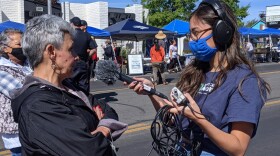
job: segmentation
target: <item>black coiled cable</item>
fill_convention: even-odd
[[[161,156],[188,156],[186,148],[185,150],[186,145],[182,143],[181,142],[183,133],[184,133],[182,128],[181,121],[179,121],[179,119],[178,115],[169,112],[169,109],[173,107],[166,105],[161,108],[158,111],[151,125],[151,135],[153,139],[152,148]]]

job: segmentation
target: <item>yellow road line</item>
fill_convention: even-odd
[[[276,71],[274,72],[270,72],[258,73],[261,75],[274,74],[280,73],[280,71]]]
[[[148,125],[144,123],[137,123],[139,124],[135,124],[128,126],[128,129],[133,129],[137,128]]]
[[[280,100],[275,100],[277,101],[273,101],[267,102],[266,101],[265,106],[269,106],[277,104],[280,104]]]
[[[0,156],[10,156],[11,154],[9,150],[4,150],[6,151],[1,151],[0,154]]]
[[[147,125],[140,127],[131,129],[129,128],[126,132],[125,130],[124,134],[129,134],[134,132],[138,132],[144,130],[150,129],[151,125],[150,124],[145,124]]]

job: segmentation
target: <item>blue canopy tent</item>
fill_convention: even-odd
[[[273,46],[272,37],[279,37],[280,35],[280,30],[278,29],[272,28],[268,28],[261,31],[265,32],[269,34],[269,41],[270,41],[269,43],[271,50]]]
[[[270,35],[266,32],[260,30],[254,29],[252,28],[243,27],[239,28],[239,31],[242,36],[248,36],[248,38],[253,37],[263,37],[268,36]]]
[[[103,37],[109,37],[110,35],[111,34],[107,31],[95,28],[95,27],[88,26],[87,28],[87,32],[92,35],[96,38]]]
[[[108,27],[103,30],[110,32],[112,38],[118,40],[140,41],[142,40],[155,38],[154,37],[156,33],[157,34],[161,29],[165,34],[174,34],[174,32],[169,31],[151,26],[147,25],[143,23],[138,22],[132,19],[127,19],[122,21]]]
[[[190,26],[189,22],[184,21],[176,19],[170,22],[170,23],[163,27],[163,29],[171,31],[176,33],[177,36],[183,36],[189,33],[190,33]]]
[[[12,28],[21,30],[23,33],[25,30],[25,24],[15,22],[11,21],[5,21],[7,22],[0,23],[0,32],[1,32],[8,28]]]
[[[277,36],[275,37],[280,36],[280,30],[278,29],[272,28],[269,28],[262,30],[263,32],[267,33],[272,36]]]

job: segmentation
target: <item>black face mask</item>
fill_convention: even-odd
[[[11,54],[19,60],[23,62],[26,60],[26,56],[23,54],[23,52],[22,48],[13,48]]]

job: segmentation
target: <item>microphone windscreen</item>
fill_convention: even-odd
[[[117,79],[116,75],[119,71],[119,69],[115,63],[116,62],[114,62],[110,60],[99,60],[96,65],[95,72],[96,77],[97,79],[102,81],[107,84],[113,84],[115,83]]]

